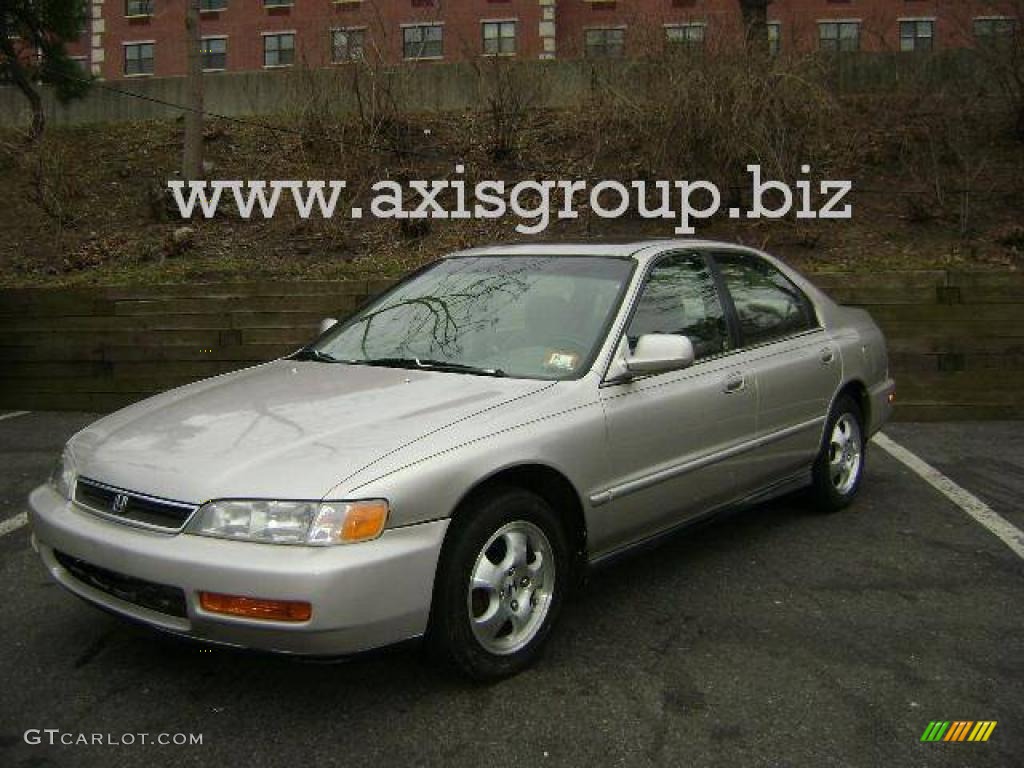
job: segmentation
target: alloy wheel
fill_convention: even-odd
[[[472,571],[467,597],[470,624],[475,638],[486,651],[500,655],[515,653],[531,641],[543,625],[551,605],[556,569],[552,547],[545,533],[533,523],[518,520],[505,524],[489,538],[478,555]]]
[[[843,413],[834,424],[829,443],[829,476],[836,491],[842,495],[848,494],[855,486],[860,473],[863,456],[861,430],[856,418],[850,413]]]

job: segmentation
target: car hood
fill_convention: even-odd
[[[331,488],[369,464],[443,428],[552,387],[552,382],[508,379],[430,371],[282,360],[181,387],[134,405],[98,421],[75,436],[69,445],[79,474],[118,487],[159,497],[196,503],[228,497],[321,499]]]

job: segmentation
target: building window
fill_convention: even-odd
[[[295,33],[288,33],[268,34],[263,36],[264,56],[264,67],[275,67],[290,66],[294,64],[295,52]]]
[[[514,55],[516,51],[516,43],[517,25],[515,21],[486,21],[482,23],[483,45],[483,54],[488,55]]]
[[[140,75],[152,75],[154,71],[154,42],[134,43],[124,45],[124,72],[125,76]]]
[[[365,58],[365,29],[359,28],[331,30],[332,62],[336,63],[360,60]]]
[[[769,54],[776,57],[781,51],[781,23],[777,22],[769,22],[767,25],[768,45]]]
[[[201,43],[202,63],[202,68],[209,71],[218,70],[225,70],[227,67],[227,37],[212,37],[210,38],[203,38]]]
[[[126,0],[125,7],[125,15],[129,17],[136,16],[149,16],[153,15],[152,0]]]
[[[585,30],[585,54],[587,58],[615,58],[623,56],[624,50],[624,28],[597,28]]]
[[[294,0],[263,0],[263,5],[268,8],[279,7],[286,7],[294,5]]]
[[[1010,17],[981,17],[974,19],[973,25],[976,42],[981,46],[992,47],[1000,47],[1009,46],[1019,30],[1018,20]]]
[[[819,46],[821,51],[844,52],[859,51],[860,27],[860,21],[842,21],[838,22],[819,22]]]
[[[934,32],[934,20],[901,20],[899,24],[900,34],[900,50],[904,52],[921,51],[929,51],[933,50]]]
[[[200,0],[200,11],[206,12],[209,11],[221,11],[226,9],[228,4],[228,0]]]
[[[668,42],[694,48],[702,48],[704,44],[705,40],[706,25],[702,23],[689,23],[680,25],[670,25],[665,27],[666,35]]]
[[[443,26],[439,24],[411,25],[403,28],[403,55],[405,59],[430,59],[443,57]]]

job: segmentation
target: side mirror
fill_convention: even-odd
[[[682,369],[694,364],[695,354],[692,343],[687,336],[674,334],[644,334],[637,340],[635,352],[626,354],[625,365],[628,372],[636,374],[653,374]]]
[[[338,319],[329,317],[321,320],[319,327],[319,332],[321,335],[325,333],[338,323]]]

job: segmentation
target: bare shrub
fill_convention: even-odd
[[[527,124],[530,113],[541,99],[539,84],[543,82],[537,78],[534,71],[496,57],[488,57],[473,65],[480,81],[481,94],[487,117],[488,136],[486,152],[497,162],[507,162],[513,160],[519,152],[523,131]]]
[[[400,153],[407,150],[409,141],[414,137],[403,103],[403,88],[407,86],[409,67],[405,65],[386,65],[382,52],[374,48],[338,67],[328,68],[301,66],[289,73],[294,82],[292,118],[301,135],[302,148],[322,157],[350,154],[355,151]]]
[[[915,74],[904,76],[898,87],[886,96],[876,96],[873,116],[878,130],[885,133],[893,150],[893,165],[900,178],[900,189],[894,193],[902,195],[905,218],[912,223],[926,223],[942,218],[957,222],[960,235],[965,237],[972,229],[977,196],[992,191],[982,186],[982,180],[991,177],[998,128],[993,122],[990,100],[985,92],[971,87],[964,80],[937,78],[934,72],[923,69]]]
[[[826,86],[824,75],[815,57],[767,59],[720,52],[716,55],[672,50],[646,62],[646,87],[633,92],[602,93],[588,109],[596,109],[605,128],[616,124],[617,130],[631,137],[637,162],[649,173],[686,174],[685,178],[704,178],[715,182],[723,191],[741,185],[747,164],[760,164],[766,174],[778,179],[795,179],[803,164],[820,165],[836,161],[842,148],[835,131],[837,100]]]
[[[23,157],[23,163],[30,182],[28,186],[30,198],[60,230],[74,228],[79,224],[82,216],[83,187],[65,149],[57,142],[49,141],[44,138],[38,145],[27,152]]]
[[[996,242],[1012,252],[1019,255],[1024,255],[1024,226],[1018,225],[1011,225],[996,233]]]
[[[357,123],[362,141],[372,147],[393,149],[400,148],[403,140],[408,132],[408,127],[403,117],[398,98],[400,68],[388,68],[365,60],[351,68],[351,80],[355,101]]]
[[[343,87],[336,72],[310,69],[303,67],[296,70],[293,74],[297,81],[295,91],[298,95],[295,121],[301,136],[302,147],[318,155],[331,154],[339,152],[345,139],[339,106],[343,103]]]
[[[958,8],[953,20],[959,27],[959,32],[965,39],[973,41],[974,64],[981,70],[979,81],[994,84],[1013,133],[1018,140],[1024,141],[1024,0],[981,0],[971,8]]]

